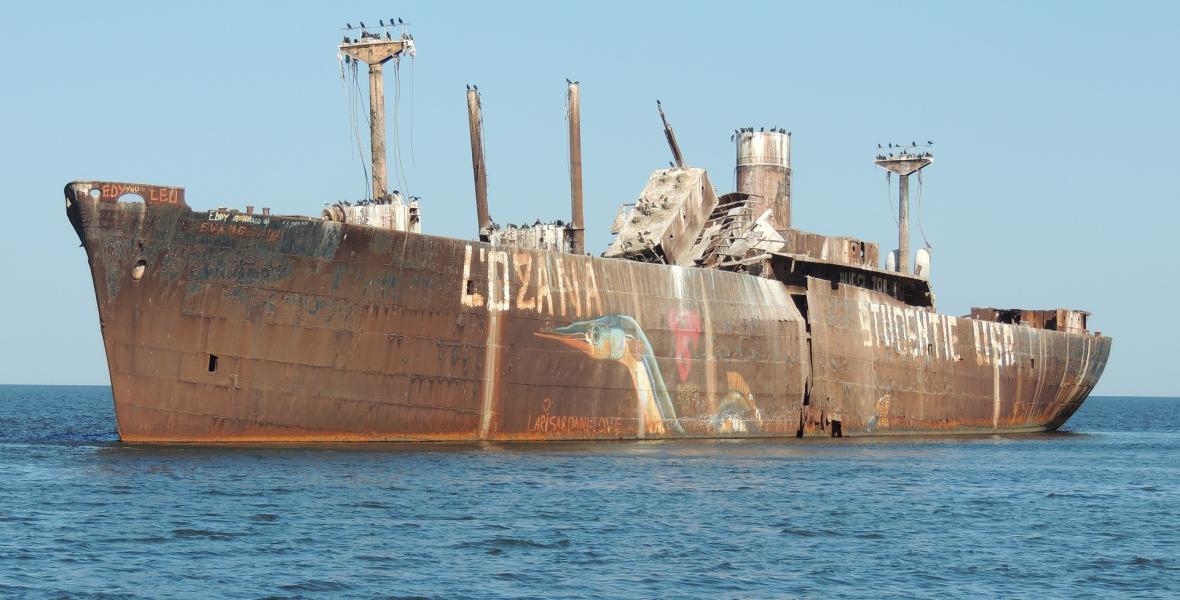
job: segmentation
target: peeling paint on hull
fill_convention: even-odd
[[[89,258],[122,440],[132,442],[252,442],[612,439],[832,435],[835,420],[841,435],[1008,432],[1056,429],[1075,411],[1100,377],[1110,346],[1109,338],[1008,326],[983,333],[989,355],[979,354],[973,320],[882,312],[887,296],[846,286],[809,285],[807,321],[778,281],[736,273],[526,250],[303,218],[189,211],[181,189],[125,184],[74,183],[66,187],[67,211]],[[931,345],[931,318],[944,325]],[[143,203],[119,201],[125,193],[137,194]],[[948,320],[954,321],[954,342],[946,335]]]

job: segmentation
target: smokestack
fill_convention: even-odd
[[[754,210],[753,218],[758,218],[766,209],[770,209],[772,222],[777,229],[789,229],[791,222],[791,205],[790,132],[770,131],[740,131],[737,137],[737,164],[736,169],[737,191],[759,197],[750,203]]]
[[[469,119],[469,128],[476,200],[479,239],[485,242],[490,241],[488,233],[491,226],[487,195],[487,183],[483,144],[481,103],[478,90],[470,87],[467,91],[467,103]]]
[[[579,255],[584,254],[584,231],[583,208],[582,171],[580,134],[580,107],[579,84],[575,82],[569,82],[568,87],[569,141],[572,224],[571,222],[571,252]]]

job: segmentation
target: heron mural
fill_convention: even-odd
[[[624,315],[610,315],[536,332],[537,337],[555,340],[579,350],[595,360],[606,360],[619,363],[629,371],[636,394],[638,427],[641,434],[687,435],[684,421],[696,421],[703,424],[710,432],[740,434],[757,433],[761,430],[762,416],[742,375],[734,371],[727,372],[728,391],[721,400],[715,414],[684,417],[677,415],[651,344],[638,323],[631,317]]]

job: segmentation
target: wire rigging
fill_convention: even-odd
[[[399,187],[404,193],[407,198],[410,194],[401,157],[402,154],[400,144],[399,110],[401,89],[400,74],[400,56],[395,56],[393,60],[394,64],[394,72],[395,88],[393,118],[394,150],[394,167],[395,175],[398,181]]]
[[[360,131],[359,123],[360,115],[364,115],[366,128],[371,131],[372,125],[372,113],[364,110],[362,99],[363,95],[360,84],[359,67],[358,61],[352,60],[351,78],[353,83],[354,105],[354,124],[359,153],[363,168],[368,175],[372,158],[370,149],[368,158],[366,158],[365,148]],[[371,174],[366,176],[365,184],[366,198],[372,198],[373,192]]]
[[[931,249],[933,248],[927,238],[922,225],[922,200],[924,187],[922,169],[917,172],[918,178],[918,218],[919,230],[922,236],[926,248]]]
[[[349,125],[356,143],[357,154],[359,157],[363,175],[363,186],[365,190],[365,198],[370,196],[370,180],[362,142],[359,131],[357,113],[359,86],[357,82],[357,67],[356,62],[349,59],[342,53],[338,53],[338,62],[343,94],[348,110]],[[350,76],[352,85],[348,85]]]
[[[410,146],[411,162],[412,166],[416,166],[414,146],[415,102],[415,68],[416,56],[411,54],[410,63],[410,71],[411,75],[410,86]]]
[[[898,218],[898,211],[894,206],[892,201],[891,184],[891,171],[885,171],[886,177],[886,191],[887,201],[889,205],[891,217],[895,224],[895,226],[900,232],[900,224]]]

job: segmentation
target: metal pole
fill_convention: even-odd
[[[383,66],[380,62],[369,64],[369,79],[371,142],[372,176],[372,189],[373,199],[382,199],[386,196],[387,186],[386,153],[385,146],[384,105],[382,76]]]
[[[583,207],[582,172],[580,133],[580,104],[579,87],[577,83],[569,83],[568,88],[569,116],[570,172],[572,221],[571,228],[571,251],[575,254],[584,254],[584,230]]]
[[[657,106],[664,128],[665,135],[673,155],[675,165],[680,168],[684,168],[684,160],[673,131],[667,120],[659,100],[657,100]]]
[[[897,268],[898,272],[910,274],[911,270],[909,258],[908,186],[908,174],[899,176],[899,254]]]
[[[467,92],[467,103],[469,119],[469,128],[477,213],[480,241],[488,241],[486,232],[491,225],[487,195],[487,182],[482,139],[482,118],[479,91],[469,88]]]

